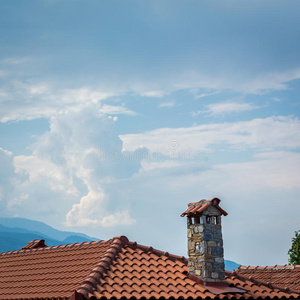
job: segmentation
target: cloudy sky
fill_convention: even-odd
[[[221,198],[221,207],[229,213],[223,220],[223,231],[225,258],[246,265],[271,265],[287,263],[287,253],[295,230],[300,230],[300,98],[300,1],[208,1],[198,0],[178,1],[104,0],[84,1],[28,0],[24,1],[0,1],[0,217],[23,217],[44,222],[56,228],[81,232],[103,239],[125,234],[130,240],[176,254],[186,255],[186,220],[179,217],[189,202],[216,197]]]

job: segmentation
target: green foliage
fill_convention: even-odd
[[[295,237],[292,238],[292,245],[288,252],[289,257],[290,256],[289,260],[289,264],[294,265],[300,265],[300,230],[296,231],[295,232]]]

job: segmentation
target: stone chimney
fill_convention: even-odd
[[[211,200],[200,200],[199,202],[189,203],[188,208],[181,216],[187,216],[188,253],[189,259],[188,258],[189,273],[196,276],[205,282],[223,282],[225,279],[225,269],[223,253],[223,243],[221,227],[221,215],[227,216],[227,212],[219,207],[220,199],[214,198]]]

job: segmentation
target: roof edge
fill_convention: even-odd
[[[188,261],[188,259],[183,256],[182,256],[171,254],[168,252],[162,251],[154,248],[150,246],[146,246],[139,244],[138,244],[135,242],[130,242],[130,240],[127,244],[127,246],[134,250],[137,249],[141,250],[145,252],[149,252],[154,254],[160,257],[162,256],[166,256],[169,259],[173,261],[180,261],[187,265]]]
[[[64,249],[76,247],[80,247],[93,244],[104,244],[108,242],[104,240],[100,240],[98,241],[94,241],[86,242],[61,245],[56,246],[52,246],[48,247],[49,246],[44,247],[32,248],[25,249],[15,250],[4,252],[0,252],[0,256],[13,255],[20,254],[24,254],[32,252],[46,251],[59,249]]]
[[[252,271],[262,271],[279,270],[287,270],[296,269],[300,269],[300,265],[290,265],[286,264],[284,265],[264,266],[244,266],[240,265],[237,269],[233,270],[237,272]]]
[[[298,298],[299,298],[300,292],[293,290],[289,288],[283,288],[273,284],[269,282],[267,282],[260,280],[257,279],[252,276],[248,276],[244,274],[242,274],[233,270],[232,272],[228,271],[225,271],[225,275],[228,276],[234,276],[240,279],[248,280],[257,285],[263,285],[269,288],[276,289],[277,289],[284,293],[288,294],[293,297]]]
[[[100,282],[100,279],[105,275],[107,271],[111,266],[115,258],[124,246],[130,242],[126,236],[117,236],[110,240],[111,244],[109,248],[107,249],[105,253],[89,274],[76,290],[76,292],[82,295],[83,297],[88,298],[88,294],[93,292],[93,291]]]

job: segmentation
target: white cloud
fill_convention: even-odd
[[[218,91],[214,91],[216,92],[206,93],[202,93],[198,95],[197,93],[195,96],[195,98],[198,99],[211,96],[221,93]]]
[[[100,191],[90,190],[87,195],[83,196],[80,200],[80,203],[73,205],[71,210],[66,214],[66,225],[70,227],[75,226],[77,227],[96,226],[100,224],[101,215],[98,215],[97,212],[99,212],[99,208],[103,207],[103,202],[106,195]]]
[[[206,105],[205,104],[206,110],[202,112],[205,113],[212,115],[224,115],[230,113],[238,113],[243,111],[247,111],[260,108],[249,103],[231,102],[220,102],[218,103],[214,103]]]
[[[300,68],[293,69],[282,72],[275,72],[262,74],[258,74],[255,78],[246,82],[242,83],[238,90],[244,91],[248,93],[252,93],[256,94],[268,92],[270,90],[284,90],[288,88],[287,83],[293,80],[300,78]]]
[[[113,120],[114,122],[118,121],[118,117],[114,116],[115,117],[109,116],[108,117],[108,118]]]
[[[104,217],[101,221],[101,225],[105,227],[109,227],[121,225],[133,225],[136,221],[135,219],[131,218],[128,211],[120,211],[122,212],[117,212],[114,214]]]
[[[158,90],[154,91],[150,91],[140,92],[141,96],[152,97],[159,98],[163,97],[166,93],[165,91],[161,90]]]
[[[288,88],[287,82],[300,78],[300,70],[298,67],[293,69],[289,69],[279,72],[271,72],[261,71],[254,74],[244,74],[241,77],[238,73],[234,74],[227,74],[227,76],[220,74],[212,74],[210,71],[204,74],[197,70],[190,70],[185,72],[181,72],[180,75],[173,79],[172,89],[168,90],[179,90],[184,89],[195,90],[206,89],[214,91],[213,93],[219,91],[229,90],[246,94],[261,94],[269,92],[271,90],[284,90]]]
[[[202,73],[196,69],[187,71],[179,70],[175,73],[165,74],[163,79],[155,76],[144,80],[128,77],[126,83],[118,82],[113,86],[108,84],[94,84],[79,83],[74,87],[62,84],[63,80],[59,78],[55,80],[36,75],[30,67],[41,63],[33,58],[7,58],[2,61],[1,75],[4,79],[0,86],[0,121],[5,122],[16,120],[29,120],[39,118],[49,118],[55,114],[71,110],[79,110],[93,104],[98,104],[103,113],[130,114],[135,113],[124,107],[103,106],[101,102],[106,99],[126,95],[135,94],[145,97],[152,97],[159,98],[177,91],[186,89],[193,91],[202,89],[212,91],[194,96],[198,98],[210,96],[226,90],[245,93],[263,93],[273,90],[288,89],[288,82],[300,78],[300,69],[296,68],[280,72],[266,73],[258,73],[252,76],[217,76],[209,72]],[[207,113],[216,114],[254,109],[254,105],[233,103],[224,104],[221,108],[221,104],[207,106]],[[161,107],[171,107],[171,102],[162,102]]]
[[[0,122],[5,122],[13,120],[29,120],[39,118],[50,118],[56,114],[71,111],[78,111],[90,106],[94,106],[96,104],[100,106],[100,113],[112,113],[116,114],[120,113],[124,114],[135,114],[124,107],[115,107],[101,104],[101,101],[120,94],[122,90],[110,90],[105,88],[101,89],[85,88],[63,89],[50,85],[45,82],[31,82],[15,81],[17,80],[11,82],[7,86],[2,88],[0,92],[3,96],[0,101],[1,108],[0,117]]]
[[[149,159],[145,159],[144,161],[143,159],[141,166],[142,166],[142,170],[147,172],[155,169],[162,170],[173,169],[177,167],[182,167],[182,162],[180,162],[176,160],[168,160],[160,162],[158,162],[154,160]]]
[[[226,174],[226,178],[234,183],[241,189],[248,190],[250,189],[250,185],[256,188],[270,188],[279,189],[283,188],[286,189],[300,188],[300,183],[298,179],[300,178],[300,153],[278,151],[280,152],[269,152],[257,154],[253,157],[257,160],[250,162],[224,164],[215,166],[215,169],[219,169],[219,171]]]
[[[13,154],[3,150],[4,156],[11,162],[4,168],[10,171],[11,176],[14,181],[9,187],[7,183],[3,188],[2,194],[5,199],[5,211],[15,215],[20,215],[28,218],[42,220],[52,220],[54,215],[61,220],[65,217],[66,225],[79,227],[90,226],[100,227],[105,226],[130,225],[134,223],[134,218],[130,217],[126,203],[122,203],[122,199],[116,201],[120,204],[116,207],[110,205],[112,200],[104,188],[106,183],[119,178],[129,178],[140,169],[141,157],[136,156],[134,161],[126,160],[122,151],[122,143],[113,130],[114,118],[98,114],[96,103],[94,106],[84,108],[79,111],[70,111],[58,114],[50,119],[50,131],[38,137],[35,144],[31,145],[32,155],[21,155],[13,157]],[[42,201],[43,205],[38,205]],[[118,216],[122,218],[118,221]],[[16,181],[19,176],[20,180]]]
[[[149,87],[149,82],[143,83],[138,84],[134,82],[134,83],[129,84],[129,86],[128,91],[132,91],[144,97],[155,98],[161,98],[169,93],[168,92],[166,89],[166,86],[161,86],[157,83],[159,82],[153,82],[154,85],[160,87],[156,89],[152,87]]]
[[[45,82],[31,82],[14,80],[4,87],[0,88],[0,103],[1,107],[0,116],[0,122],[6,122],[14,120],[30,120],[40,118],[51,118],[52,116],[70,111],[76,112],[89,107],[93,107],[100,114],[120,114],[135,115],[136,113],[123,106],[111,105],[103,104],[102,101],[124,93],[121,89],[97,88],[88,87],[74,88],[60,88]]]
[[[170,157],[174,157],[182,155],[196,155],[205,152],[219,151],[220,147],[224,150],[229,149],[237,151],[251,149],[256,149],[260,151],[265,151],[283,149],[300,149],[300,122],[297,118],[287,117],[270,117],[263,119],[254,119],[250,121],[244,121],[232,123],[219,123],[203,125],[185,128],[163,128],[139,134],[128,134],[120,136],[124,144],[123,147],[131,151],[144,147],[148,149],[153,153],[161,153]]]
[[[170,108],[175,106],[175,102],[173,101],[169,102],[164,102],[159,104],[159,107],[166,107]]]
[[[113,106],[105,104],[104,105],[103,104],[99,110],[100,113],[107,114],[121,114],[132,115],[136,115],[136,113],[135,112],[130,110],[125,107],[121,106]]]
[[[14,163],[17,173],[22,174],[26,173],[30,177],[27,179],[31,182],[37,182],[45,180],[49,188],[53,191],[61,191],[64,193],[73,195],[77,197],[79,193],[73,183],[72,177],[68,171],[64,169],[65,166],[58,164],[56,164],[50,160],[44,159],[38,155],[34,155],[28,156],[21,155],[14,157]]]
[[[11,152],[4,149],[0,148],[0,166],[1,164],[0,173],[0,208],[3,212],[4,211],[7,204],[8,199],[13,191],[15,172],[13,164],[13,155]]]

